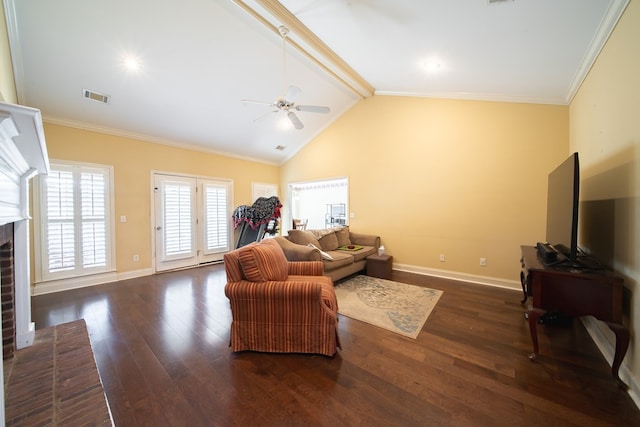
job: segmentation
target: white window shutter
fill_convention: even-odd
[[[192,215],[192,187],[189,183],[171,182],[167,182],[164,188],[164,217],[165,255],[169,257],[188,254],[192,253],[194,249],[193,244]]]
[[[41,189],[42,198],[39,206],[42,232],[40,247],[42,251],[40,264],[42,268],[41,276],[43,281],[104,272],[112,269],[111,244],[111,196],[110,192],[111,168],[106,166],[58,163],[51,162],[51,173],[42,180]]]
[[[54,272],[67,270],[75,268],[75,241],[74,218],[74,191],[73,174],[69,171],[52,170],[46,179],[47,183],[47,239],[48,267],[49,272]]]
[[[106,225],[106,204],[105,181],[103,174],[95,173],[81,173],[81,190],[82,244],[82,253],[83,267],[90,267],[105,266],[107,254],[106,251],[107,246]]]
[[[225,251],[229,251],[229,243],[228,236],[229,222],[228,213],[229,209],[228,204],[228,192],[227,185],[220,185],[207,183],[203,185],[204,197],[205,233],[205,252],[209,253]]]

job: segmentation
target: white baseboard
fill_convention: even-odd
[[[522,292],[522,287],[519,280],[508,280],[504,279],[473,275],[469,274],[450,271],[427,268],[402,264],[393,264],[393,268],[394,270],[449,279],[483,285],[504,288]]]
[[[615,343],[611,343],[602,328],[608,329],[607,325],[591,316],[584,316],[581,320],[587,331],[598,348],[611,367],[615,352]],[[623,360],[619,370],[619,376],[629,387],[628,393],[638,408],[640,408],[640,387]]]
[[[16,331],[16,349],[20,349],[28,347],[32,345],[34,341],[35,333],[35,322],[29,322],[28,327],[26,331]]]
[[[98,285],[123,280],[152,275],[153,271],[149,269],[138,270],[120,273],[114,272],[95,275],[72,278],[43,282],[36,283],[32,289],[33,296],[46,294],[68,290]]]

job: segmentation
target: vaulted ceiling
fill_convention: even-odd
[[[40,109],[45,121],[277,164],[281,164],[360,100],[370,96],[391,95],[562,104],[568,105],[629,0],[280,0],[107,0],[4,0],[19,103]],[[291,109],[305,127],[294,129],[284,113],[269,105],[285,94],[289,85],[300,88],[295,104],[330,106],[328,115]],[[285,43],[278,29],[282,25],[290,30]],[[107,104],[94,99],[106,94]],[[87,98],[85,90],[97,93]]]

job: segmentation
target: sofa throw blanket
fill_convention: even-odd
[[[281,215],[280,210],[282,206],[278,197],[276,195],[268,198],[260,197],[254,202],[252,206],[244,205],[238,206],[233,213],[234,228],[237,228],[243,222],[247,222],[252,229],[257,229],[260,225],[268,223],[274,219],[280,218]]]

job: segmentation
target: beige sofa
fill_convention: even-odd
[[[351,232],[348,226],[336,228],[319,230],[289,230],[288,236],[273,238],[280,244],[288,261],[323,261],[324,275],[330,277],[335,281],[359,272],[366,268],[367,256],[376,254],[382,240],[378,236]]]

